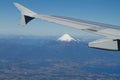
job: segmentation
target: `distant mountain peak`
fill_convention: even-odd
[[[66,34],[62,35],[62,36],[58,38],[58,41],[62,41],[66,42],[77,41],[75,39],[68,34]]]

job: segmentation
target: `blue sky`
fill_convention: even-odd
[[[38,13],[44,14],[53,15],[65,16],[79,19],[88,20],[92,21],[105,23],[109,24],[120,25],[120,0],[2,0],[0,3],[0,20],[0,34],[7,35],[27,35],[44,36],[48,36],[61,35],[65,33],[68,33],[72,35],[79,36],[87,36],[92,35],[85,32],[75,29],[59,25],[36,19],[32,21],[27,25],[24,27],[20,25],[20,22],[21,16],[18,10],[14,7],[13,2],[17,2]]]

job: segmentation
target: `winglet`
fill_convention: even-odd
[[[16,7],[21,13],[22,17],[21,24],[24,25],[25,25],[29,22],[34,19],[37,14],[34,12],[21,5],[17,3],[14,3],[14,4]]]

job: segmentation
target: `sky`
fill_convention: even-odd
[[[52,36],[61,35],[66,33],[70,34],[74,36],[97,36],[95,35],[84,32],[80,30],[75,29],[60,25],[52,23],[51,23],[37,19],[34,20],[25,26],[21,26],[20,23],[21,15],[20,13],[13,4],[13,2],[16,2],[32,10],[37,13],[42,14],[52,15],[65,16],[73,18],[81,19],[86,20],[92,21],[99,22],[116,25],[120,25],[120,0],[1,0],[0,3],[0,22],[0,35],[21,35],[40,36]]]

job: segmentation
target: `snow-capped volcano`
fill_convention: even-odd
[[[58,37],[58,41],[62,41],[67,42],[75,41],[75,39],[68,34],[65,34],[59,38]]]

